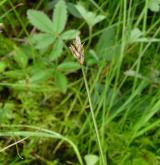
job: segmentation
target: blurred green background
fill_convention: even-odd
[[[90,0],[86,1],[82,0],[25,0],[0,0],[0,125],[1,129],[0,134],[0,164],[5,165],[96,165],[160,165],[160,66],[160,0],[115,0],[111,1],[107,0]],[[94,113],[100,137],[105,164],[101,159],[100,152],[96,138],[96,134],[90,110],[89,102],[80,65],[73,56],[69,49],[70,45],[78,34],[81,38],[84,51],[85,61],[83,65],[84,71],[86,75]]]

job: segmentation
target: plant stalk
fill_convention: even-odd
[[[105,160],[103,152],[101,143],[100,139],[100,135],[99,134],[97,125],[94,112],[93,109],[93,107],[90,94],[88,85],[84,69],[83,65],[81,65],[81,67],[83,75],[84,80],[87,93],[87,94],[89,101],[90,109],[93,122],[95,131],[96,132],[96,136],[98,144],[101,157],[102,161],[102,165],[106,165],[107,163]]]
[[[89,30],[89,38],[87,46],[86,50],[87,49],[88,50],[90,46],[92,39],[92,27],[90,25]]]

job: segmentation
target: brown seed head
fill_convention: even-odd
[[[84,63],[84,49],[82,44],[81,43],[80,37],[77,35],[75,40],[73,41],[73,45],[72,43],[70,47],[69,47],[73,55],[78,61],[81,65],[82,64]]]

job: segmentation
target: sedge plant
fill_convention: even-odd
[[[83,63],[84,65],[84,51],[83,44],[81,44],[81,41],[79,36],[77,34],[75,41],[73,41],[73,46],[71,43],[70,49],[73,55],[81,65],[81,68],[83,76],[84,81],[87,94],[89,102],[90,110],[93,123],[94,127],[97,140],[98,145],[101,158],[102,164],[105,165],[106,165],[106,163],[103,153],[103,151],[100,139],[100,135],[99,133],[97,124],[93,108],[93,103],[92,105],[91,97],[89,89],[87,80],[86,75],[85,73]]]

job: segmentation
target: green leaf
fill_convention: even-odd
[[[59,57],[61,56],[63,48],[63,41],[59,38],[55,43],[53,48],[49,56],[49,57],[51,61],[55,60]]]
[[[76,38],[76,37],[80,32],[77,30],[69,30],[65,32],[61,35],[61,38],[64,40],[71,40]]]
[[[79,12],[76,8],[74,4],[69,2],[67,4],[67,8],[70,13],[74,16],[78,18],[82,18],[81,14]]]
[[[104,30],[100,37],[96,46],[96,53],[102,60],[102,58],[109,61],[112,59],[114,55],[117,55],[117,51],[119,51],[119,47],[118,43],[116,46],[115,41],[116,39],[115,28],[108,28]]]
[[[124,75],[132,77],[140,78],[141,79],[145,79],[145,78],[142,74],[138,73],[135,71],[130,69],[130,70],[125,71],[124,74]]]
[[[87,24],[91,27],[92,27],[96,24],[101,21],[106,17],[102,15],[100,15],[96,16],[96,14],[92,12],[87,11],[81,4],[77,4],[79,5],[76,5],[76,7],[79,12],[85,20]]]
[[[99,15],[97,16],[96,16],[93,22],[93,26],[94,25],[100,22],[105,19],[105,16],[103,15]]]
[[[5,62],[1,61],[0,64],[0,73],[4,72],[4,71],[7,66]]]
[[[159,7],[160,3],[160,0],[150,0],[148,6],[149,9],[154,12],[159,12],[160,10],[160,5]]]
[[[143,34],[142,30],[141,32],[140,29],[136,28],[135,27],[132,31],[131,29],[131,33],[129,41],[130,43],[135,42],[136,42],[136,40],[140,38]]]
[[[68,72],[76,71],[77,70],[81,68],[80,64],[79,64],[76,62],[63,62],[62,64],[58,65],[57,69],[61,71]]]
[[[64,93],[66,92],[67,88],[68,81],[66,76],[60,72],[55,72],[55,82],[57,87]]]
[[[134,158],[132,162],[132,165],[149,165],[148,162],[149,161],[144,160],[146,159],[140,158]]]
[[[12,103],[7,103],[9,102],[5,103],[3,107],[0,107],[0,122],[6,123],[10,121],[8,120],[11,119],[15,117],[14,113],[13,115],[14,104]]]
[[[27,11],[27,15],[29,20],[31,24],[37,28],[39,30],[43,32],[50,33],[54,33],[53,28],[53,24],[51,20],[49,19],[47,15],[40,11],[35,10],[31,10],[31,9]]]
[[[98,156],[91,154],[89,154],[85,156],[84,159],[85,159],[86,165],[95,165],[98,161]]]
[[[36,71],[33,75],[30,80],[31,83],[40,83],[45,81],[49,79],[53,74],[53,69],[42,69],[44,70],[40,69]]]
[[[106,48],[107,47],[109,47],[113,45],[113,43],[115,36],[115,28],[108,28],[104,30],[100,37],[96,46],[96,49],[97,53]]]
[[[21,49],[16,46],[14,46],[13,57],[16,62],[19,66],[19,67],[24,68],[27,66],[28,62],[28,57],[26,55]]]
[[[21,69],[17,70],[12,70],[4,72],[3,74],[7,76],[6,77],[13,79],[17,79],[15,80],[20,79],[24,79],[26,75],[25,74],[27,73],[26,70],[24,74],[24,70],[19,70]]]
[[[77,9],[81,15],[85,20],[89,26],[92,26],[92,20],[93,18],[91,17],[94,17],[93,14],[94,13],[88,12],[87,11],[81,4],[80,4],[76,5],[76,7]]]
[[[87,65],[90,66],[97,64],[100,62],[99,59],[98,55],[97,54],[94,50],[90,49],[90,50],[86,52],[86,57]]]
[[[46,48],[55,41],[56,37],[55,39],[55,36],[47,33],[42,33],[38,34],[34,34],[31,39],[31,41],[35,44],[35,48],[40,49],[45,49]]]
[[[56,4],[55,9],[53,13],[53,21],[54,23],[53,28],[56,33],[60,33],[64,30],[67,19],[67,9],[66,9],[67,7],[65,2],[63,1],[65,0],[61,0]]]

